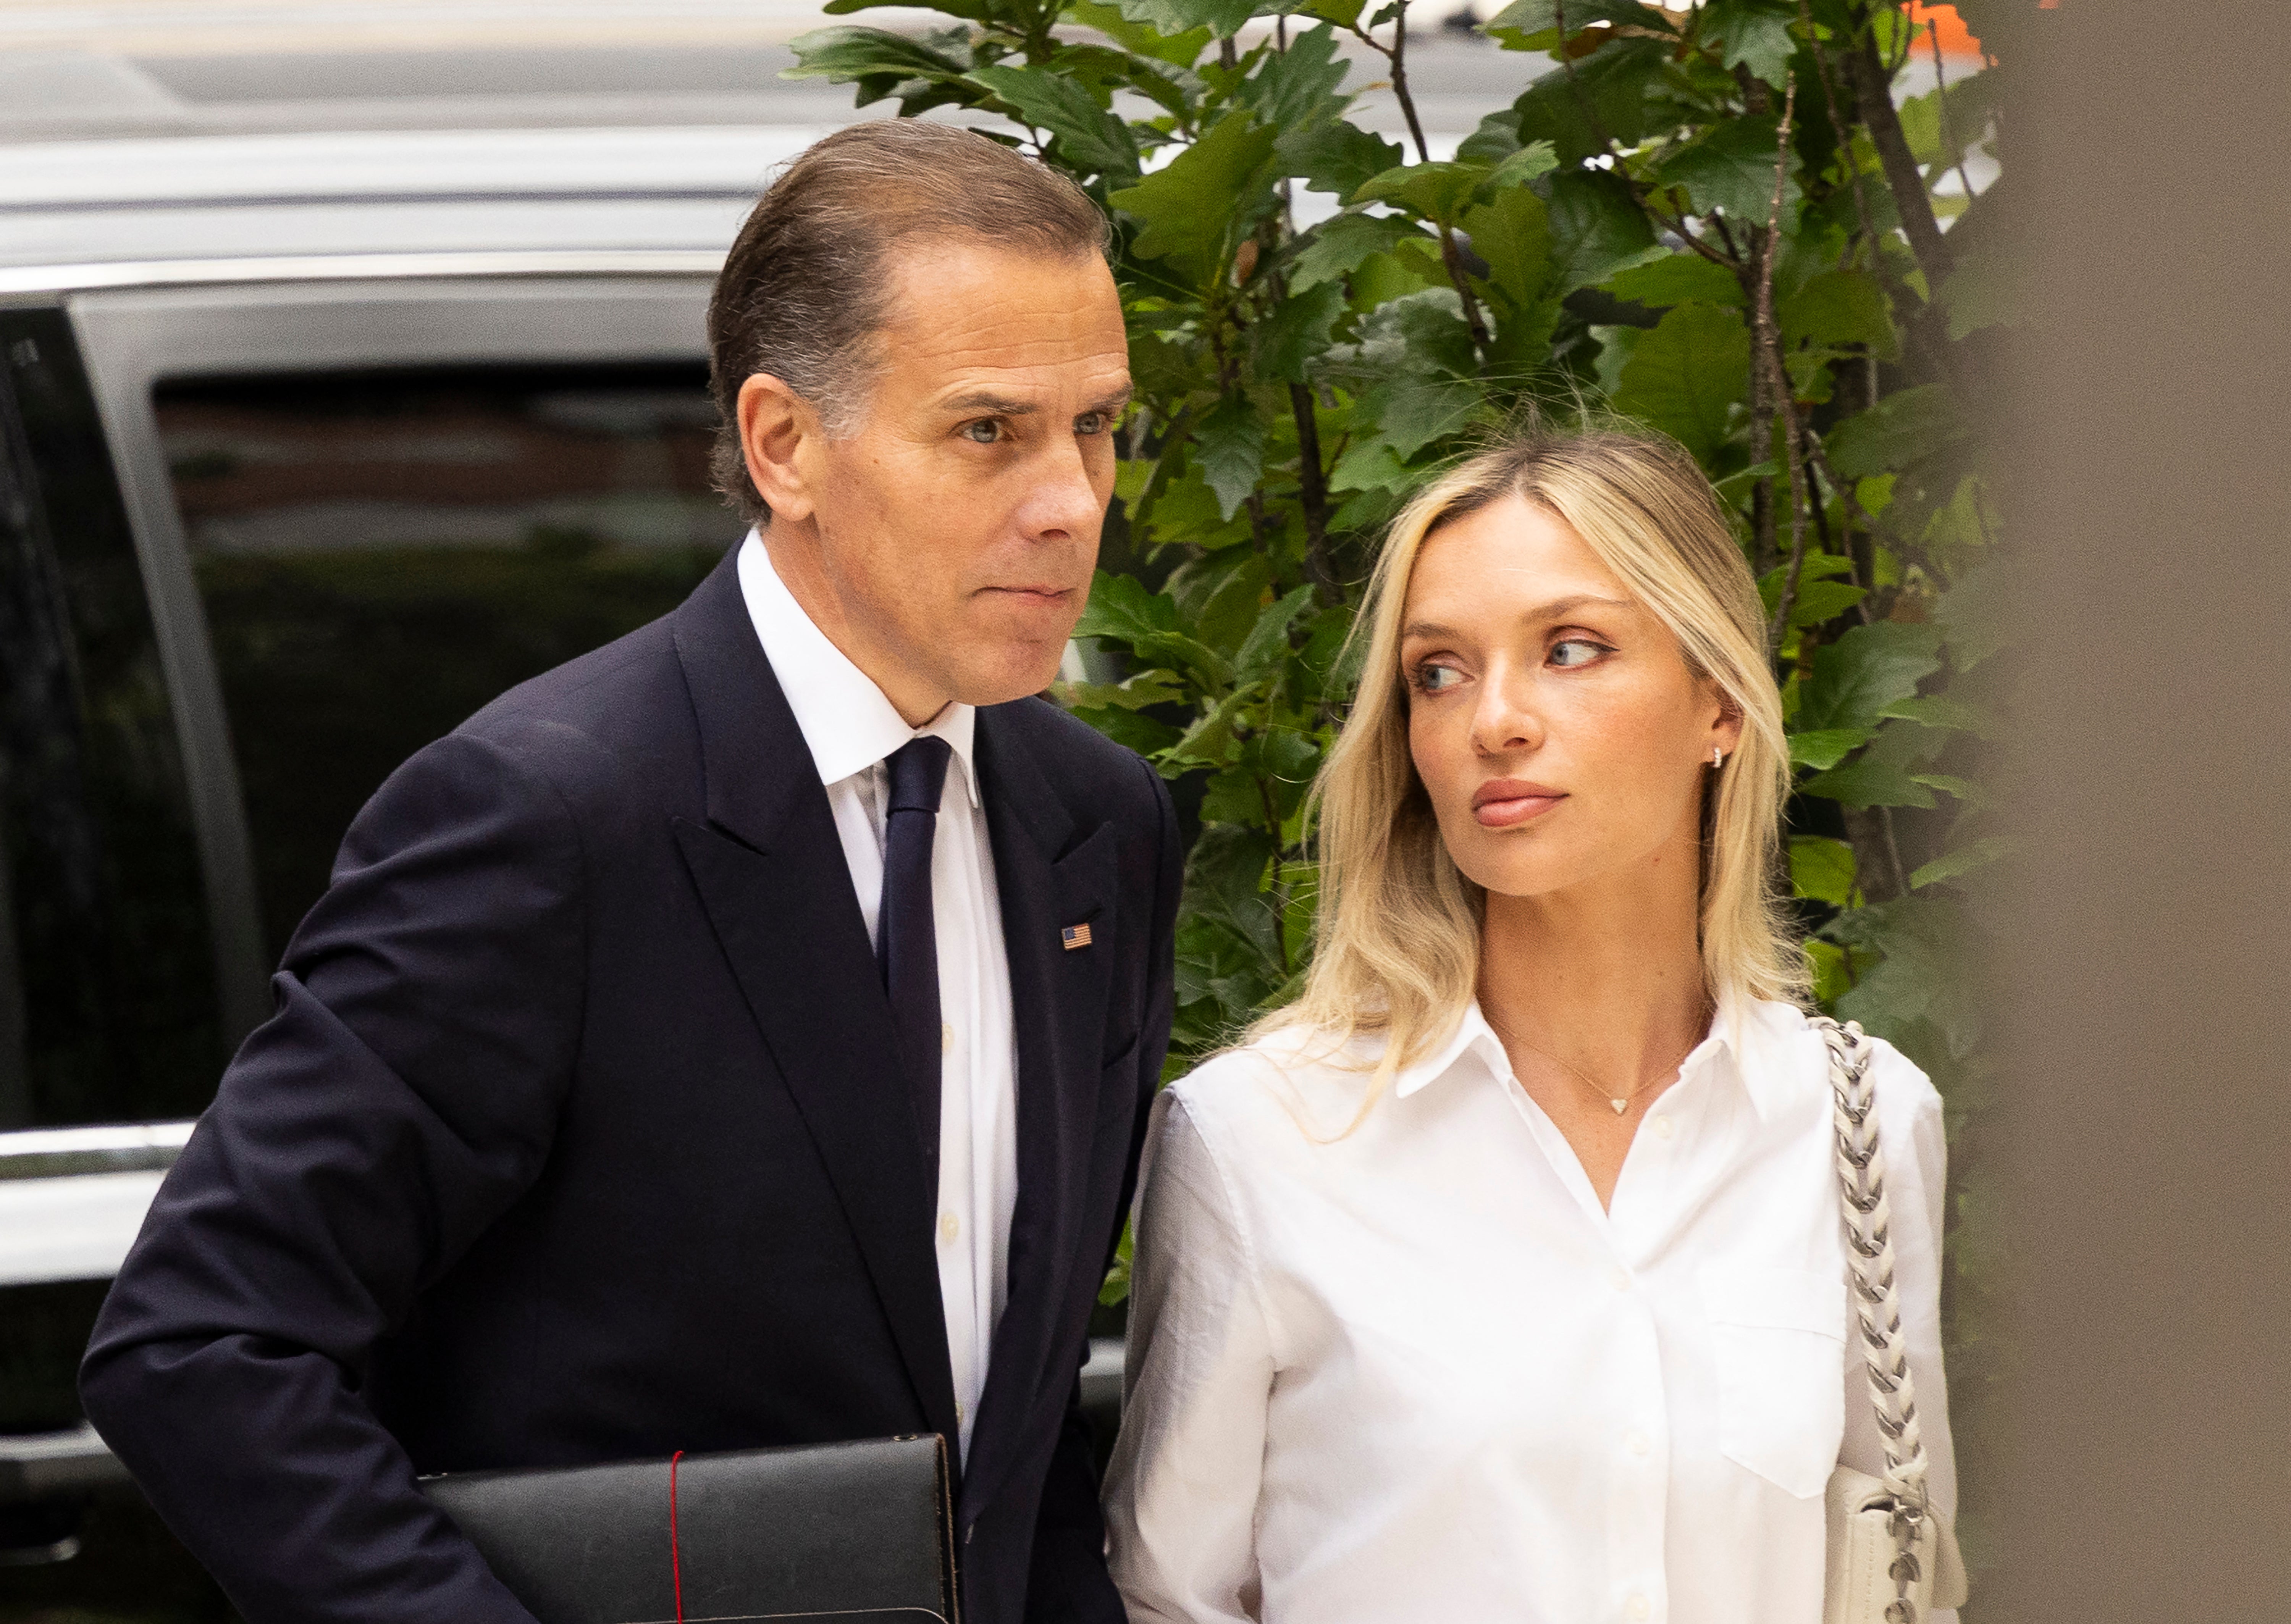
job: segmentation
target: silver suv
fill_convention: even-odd
[[[703,310],[719,256],[770,168],[819,132],[749,127],[303,133],[0,146],[0,1567],[71,1555],[83,1507],[119,1473],[77,1411],[74,1370],[104,1290],[233,1048],[269,1011],[269,970],[321,888],[348,820],[397,763],[509,686],[665,612],[738,534],[705,475],[714,415],[706,394]]]

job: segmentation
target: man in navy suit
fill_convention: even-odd
[[[403,766],[361,814],[276,981],[277,1012],[239,1054],[161,1194],[107,1304],[82,1375],[87,1413],[247,1620],[530,1624],[525,1612],[414,1484],[419,1474],[938,1432],[958,1460],[954,1531],[964,1611],[981,1624],[1118,1620],[1077,1394],[1089,1313],[1120,1225],[1168,1035],[1179,851],[1168,794],[1150,768],[1041,700],[1087,597],[1130,380],[1101,216],[1065,181],[994,143],[950,126],[904,122],[848,129],[799,158],[755,209],[728,258],[709,318],[723,431],[717,476],[756,531],[670,616],[512,691]]]

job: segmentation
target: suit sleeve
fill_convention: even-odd
[[[347,834],[331,887],[298,932],[277,980],[277,1013],[248,1040],[165,1182],[109,1296],[81,1373],[85,1411],[174,1531],[215,1576],[249,1623],[456,1620],[458,1624],[532,1624],[469,1543],[418,1491],[409,1459],[360,1395],[375,1342],[404,1321],[417,1297],[535,1180],[548,1153],[579,1040],[585,946],[579,835],[557,789],[494,744],[455,735],[421,752],[382,787]]]
[[[1107,1572],[1092,1432],[1081,1411],[1078,1372],[1042,1495],[1029,1580],[1026,1618],[1030,1624],[1125,1624],[1121,1602]],[[1166,784],[1141,761],[1153,796],[1156,816],[1154,904],[1148,953],[1143,1021],[1136,1048],[1137,1104],[1117,1211],[1127,1215],[1131,1204],[1140,1154],[1170,1040],[1174,999],[1174,934],[1182,880],[1182,857],[1174,810]],[[1119,1238],[1119,1227],[1107,1240],[1098,1274],[1111,1267]]]

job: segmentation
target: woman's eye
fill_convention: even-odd
[[[979,444],[987,445],[997,443],[1005,436],[1003,427],[998,420],[985,419],[966,423],[957,431],[963,437]]]
[[[1093,436],[1104,431],[1108,425],[1106,414],[1098,412],[1089,412],[1079,415],[1075,420],[1074,427],[1077,433],[1085,436]]]
[[[1590,663],[1607,651],[1603,646],[1586,639],[1573,639],[1561,641],[1554,646],[1549,655],[1550,663],[1564,668],[1578,667]]]
[[[1461,678],[1452,668],[1442,665],[1427,664],[1417,667],[1414,676],[1414,684],[1419,691],[1428,694],[1448,691]]]

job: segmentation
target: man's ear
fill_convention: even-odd
[[[736,401],[739,430],[748,474],[762,501],[775,517],[800,522],[812,516],[814,506],[807,476],[817,442],[824,438],[822,426],[812,406],[779,378],[757,373],[744,381]]]

